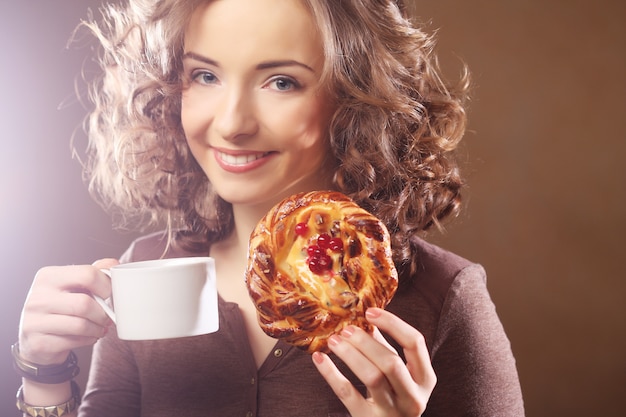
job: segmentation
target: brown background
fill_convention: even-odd
[[[619,416],[625,408],[626,368],[626,285],[621,266],[626,232],[626,171],[622,161],[626,155],[626,4],[620,0],[436,1],[416,0],[421,19],[439,31],[439,51],[446,73],[455,75],[463,59],[471,68],[476,88],[470,110],[470,128],[464,150],[469,185],[463,215],[448,226],[448,234],[431,236],[440,244],[486,266],[490,290],[513,345],[522,382],[528,416]],[[82,183],[78,162],[71,159],[69,138],[76,132],[80,144],[83,108],[73,97],[73,82],[88,51],[84,48],[65,49],[65,43],[75,24],[97,0],[0,0],[0,86],[0,118],[3,150],[0,154],[1,297],[0,302],[0,415],[17,416],[12,400],[19,382],[10,369],[9,345],[15,340],[21,305],[35,273],[42,265],[92,262],[95,258],[118,255],[134,235],[111,231],[109,219],[89,198]]]

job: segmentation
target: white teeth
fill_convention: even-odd
[[[239,155],[233,155],[219,152],[219,157],[226,163],[230,165],[244,165],[248,163],[252,162],[263,157],[265,155],[263,154]]]

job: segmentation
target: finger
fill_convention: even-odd
[[[355,375],[367,388],[371,396],[375,403],[384,408],[392,408],[395,402],[393,393],[395,393],[383,369],[379,366],[378,362],[385,362],[376,356],[380,355],[397,358],[400,366],[404,367],[401,359],[386,348],[361,329],[354,326],[349,326],[342,331],[341,336],[334,335],[329,338],[329,348],[353,371]],[[355,337],[353,340],[353,331],[363,337]],[[360,346],[358,340],[366,344],[366,346]],[[408,371],[405,371],[408,377]]]
[[[84,317],[98,324],[106,325],[107,317],[103,310],[89,293],[88,289],[64,289],[66,283],[72,281],[76,287],[81,282],[80,287],[87,286],[95,287],[84,282],[94,280],[103,280],[102,284],[97,286],[103,288],[96,290],[103,294],[110,294],[110,283],[106,277],[99,277],[99,272],[90,267],[80,277],[73,280],[66,278],[76,272],[76,268],[59,270],[66,273],[62,275],[54,275],[58,279],[45,277],[40,279],[40,282],[32,287],[24,307],[25,316],[32,313],[37,314],[58,314]],[[92,274],[93,278],[84,278],[84,274]],[[62,280],[61,287],[55,286]]]
[[[51,335],[63,337],[83,337],[88,339],[101,337],[106,333],[108,326],[99,325],[83,318],[71,316],[59,315],[47,315],[38,317],[30,323],[25,323],[24,329],[27,330],[27,334],[32,335]]]
[[[425,340],[422,334],[413,327],[393,314],[384,310],[377,308],[369,308],[366,313],[367,320],[394,339],[403,349],[406,360],[406,365],[414,381],[424,388],[432,390],[436,383],[436,377],[430,361],[430,357]]]
[[[110,324],[111,320],[99,304],[91,295],[84,293],[60,293],[57,298],[55,303],[47,306],[48,312],[54,315],[71,316],[87,320],[99,326],[106,326]],[[43,304],[41,307],[46,308]]]
[[[104,299],[108,299],[111,295],[110,274],[104,274],[103,269],[109,269],[121,263],[118,260],[113,258],[105,258],[95,261],[93,264],[94,267],[98,269],[101,277],[103,273],[106,277],[107,285],[104,292],[93,292],[97,295]]]
[[[363,415],[366,408],[366,400],[347,378],[343,375],[332,361],[326,354],[319,352],[315,352],[312,356],[313,362],[320,373],[327,382],[337,397],[345,406],[351,415]]]
[[[55,266],[42,268],[36,275],[31,291],[36,291],[37,289],[58,290],[73,292],[87,292],[96,294],[104,298],[108,298],[111,292],[110,281],[107,276],[94,266],[88,265],[83,265],[79,266]]]
[[[22,333],[26,335],[33,334],[55,334],[63,336],[74,336],[101,337],[105,328],[110,326],[111,322],[102,309],[92,297],[86,294],[78,293],[59,293],[53,297],[45,298],[34,296],[32,301],[25,308],[20,328]]]
[[[396,407],[403,407],[406,399],[417,398],[416,384],[402,359],[394,350],[389,348],[387,343],[383,344],[360,328],[353,326],[348,326],[341,332],[341,339],[359,353],[351,352],[343,346],[337,346],[346,350],[350,356],[345,359],[342,354],[341,358],[346,362],[359,378],[368,388],[373,399],[381,406]],[[412,406],[412,402],[406,405]]]
[[[376,341],[377,340],[380,343],[386,347],[392,352],[395,354],[398,354],[397,350],[388,342],[377,327],[374,327],[374,330],[372,335]]]
[[[36,363],[44,364],[62,362],[66,357],[69,350],[79,347],[91,345],[106,334],[111,326],[107,325],[102,326],[80,317],[52,314],[25,314],[20,327],[20,353],[24,358]]]
[[[97,268],[100,269],[110,268],[119,264],[120,263],[117,259],[111,258],[104,258],[94,262],[92,265]]]

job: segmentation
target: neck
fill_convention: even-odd
[[[216,243],[213,247],[219,247],[223,250],[228,250],[231,254],[238,253],[240,257],[247,259],[249,239],[251,234],[258,223],[280,199],[289,197],[289,196],[298,192],[310,190],[323,190],[332,189],[332,182],[330,178],[318,176],[313,178],[300,179],[291,186],[286,188],[281,195],[273,196],[276,198],[256,204],[232,204],[234,228],[230,235],[221,242]]]
[[[228,237],[212,245],[211,251],[224,253],[225,251],[241,259],[247,259],[249,239],[252,232],[263,216],[270,210],[271,206],[257,206],[233,205],[233,212],[234,228]]]

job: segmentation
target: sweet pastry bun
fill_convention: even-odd
[[[315,351],[328,351],[326,339],[349,325],[356,325],[371,333],[373,329],[365,318],[365,310],[370,307],[384,308],[392,298],[398,286],[398,276],[392,260],[389,233],[382,222],[341,193],[328,191],[317,191],[294,195],[277,204],[258,224],[250,238],[248,265],[246,273],[246,286],[257,309],[259,324],[266,334],[285,341],[311,353]]]

